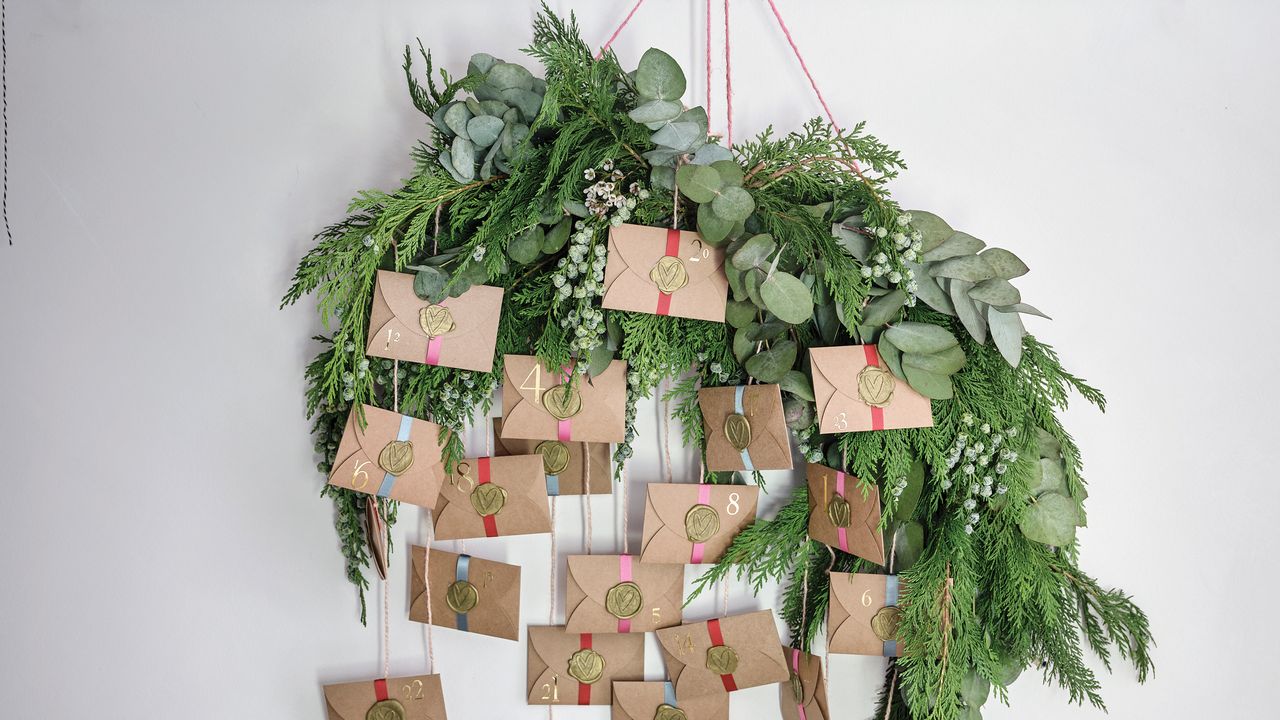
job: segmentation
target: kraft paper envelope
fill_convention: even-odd
[[[504,289],[492,286],[473,286],[457,298],[447,298],[436,304],[422,300],[413,292],[414,275],[379,270],[370,318],[366,355],[405,361],[491,373],[494,368],[496,341]]]
[[[879,564],[884,565],[884,538],[880,527],[881,519],[880,489],[874,485],[868,486],[865,496],[858,478],[834,469],[816,464],[807,464],[809,518],[808,531],[812,539]]]
[[[528,658],[527,665],[528,703],[535,705],[610,705],[612,700],[611,684],[615,681],[642,680],[644,675],[644,634],[583,634],[567,633],[564,626],[529,626],[528,631]]]
[[[827,692],[820,658],[797,649],[784,646],[783,651],[791,675],[790,680],[780,685],[780,706],[783,720],[829,720],[830,716],[828,709]]]
[[[712,471],[792,469],[792,458],[779,385],[745,385],[736,387],[702,388],[698,393],[706,444],[707,469]]]
[[[611,720],[710,720],[729,720],[729,700],[727,694],[709,695],[677,699],[671,682],[614,682]],[[663,705],[678,709],[683,715],[673,713]],[[664,709],[666,714],[658,715],[659,709]]]
[[[810,348],[810,359],[820,434],[920,427],[931,427],[933,423],[930,401],[894,375],[879,357],[875,345]]]
[[[544,403],[547,394],[563,384],[567,374],[565,370],[548,371],[534,356],[506,355],[504,360],[503,409],[503,438],[592,442],[601,443],[622,442],[625,437],[626,378],[627,366],[625,361],[615,360],[600,374],[591,379],[584,375],[572,380],[567,407],[569,411],[578,410],[570,416],[560,419],[551,414]]]
[[[836,653],[895,657],[901,654],[898,633],[901,616],[898,608],[900,587],[897,575],[855,574],[831,572],[830,577],[830,591],[827,646],[830,653]]]
[[[493,418],[496,456],[540,454],[543,458],[548,496],[562,495],[611,494],[612,490],[610,447],[608,443],[561,442],[557,440],[534,440],[503,438],[501,418]],[[589,490],[584,486],[589,483]]]
[[[359,407],[353,407],[346,424],[328,484],[366,494],[385,497],[423,507],[432,507],[436,502],[444,476],[439,439],[441,427],[432,423],[367,405],[362,405],[367,426],[360,428]]]
[[[604,308],[674,316],[724,323],[728,291],[728,281],[724,269],[724,252],[703,242],[699,233],[627,224],[610,229],[602,304]]]
[[[784,658],[772,611],[766,610],[658,630],[657,634],[668,672],[675,686],[677,698],[711,695],[788,680],[790,674]]]
[[[652,483],[647,486],[641,559],[644,563],[665,563],[696,564],[717,562],[740,530],[755,520],[759,488],[753,485],[727,485]]]
[[[409,619],[423,623],[428,623],[428,602],[424,570],[429,573],[431,593],[430,602],[430,619],[432,625],[517,641],[520,623],[520,580],[521,570],[519,566],[434,549],[430,550],[430,563],[427,567],[427,548],[412,545],[411,599]]]
[[[418,675],[330,685],[323,687],[328,720],[438,720],[447,720],[443,693],[439,675]],[[371,712],[378,703],[385,703],[390,706]]]
[[[641,633],[680,624],[682,616],[684,568],[680,565],[641,563],[638,557],[627,555],[569,556],[568,561],[568,575],[566,597],[566,628],[568,632],[619,633]]]
[[[546,486],[541,457],[537,455],[472,458],[458,461],[454,471],[442,485],[434,511],[436,540],[492,537],[551,532]]]

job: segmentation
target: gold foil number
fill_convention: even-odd
[[[361,469],[365,466],[371,464],[371,461],[357,461],[353,474],[351,482],[352,487],[357,490],[362,490],[369,484],[369,477],[367,471]]]
[[[450,475],[450,482],[463,493],[470,493],[474,488],[476,484],[475,480],[469,475],[470,469],[470,464],[465,462],[458,462],[456,468],[456,475]],[[459,481],[459,476],[466,484],[464,489],[463,483]]]
[[[873,601],[870,595],[870,589],[865,590],[861,598],[861,603],[863,607],[870,607]]]
[[[659,607],[653,607],[651,613],[653,623],[656,625],[661,623],[661,615]]]
[[[726,515],[735,516],[740,512],[740,494],[736,492],[730,492],[729,499],[726,509]]]
[[[699,251],[695,251],[694,255],[687,259],[691,262],[700,262],[701,260],[708,259],[710,255],[709,249],[703,246],[702,240],[693,240]]]
[[[841,411],[835,418],[835,430],[844,430],[848,428],[847,413]]]
[[[398,342],[400,340],[401,334],[397,331],[391,328],[388,328],[385,346],[384,345],[384,350],[388,350],[393,342]]]
[[[691,633],[685,633],[683,634],[677,634],[675,638],[675,644],[678,655],[683,656],[693,653],[695,649]]]
[[[541,381],[541,367],[536,361],[534,366],[526,377],[518,387],[522,390],[532,390],[535,394],[535,402],[541,403],[542,399],[543,389]],[[531,387],[529,383],[532,377],[533,383]]]
[[[415,679],[410,683],[403,686],[401,691],[407,701],[418,700],[424,699],[424,687],[423,682],[419,679]]]
[[[559,698],[558,693],[558,676],[553,674],[552,683],[543,683],[542,688],[543,693],[540,699],[546,701],[558,702]]]

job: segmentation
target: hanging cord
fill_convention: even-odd
[[[584,540],[585,554],[592,555],[592,538],[593,534],[592,519],[592,506],[590,492],[590,468],[588,463],[584,481],[587,492],[582,495],[584,505],[585,515]],[[584,445],[584,455],[588,452]]]
[[[433,674],[435,665],[434,650],[432,628],[433,623],[432,602],[432,596],[430,580],[430,569],[431,547],[434,537],[432,510],[428,507],[423,515],[425,523],[425,546],[424,577],[427,612],[427,622],[424,629],[425,639],[427,647],[427,674]]]
[[[725,92],[727,129],[726,136],[726,147],[732,150],[733,140],[733,117],[732,94],[731,52],[730,33],[730,0],[724,0],[724,27],[725,49]]]
[[[593,59],[599,60],[630,21],[638,9],[643,4],[644,0],[638,0],[605,43],[595,55]]]
[[[626,555],[629,554],[629,531],[628,527],[629,523],[628,487],[627,466],[624,459],[621,471],[621,486],[622,522],[622,554]]]
[[[706,0],[705,7],[705,96],[705,109],[709,119],[712,113],[712,106],[711,102],[712,96],[711,88],[712,74],[712,53],[711,42],[712,36],[711,32],[712,14],[711,8],[712,0]]]
[[[13,238],[9,223],[9,218],[7,206],[8,188],[8,129],[7,106],[7,46],[6,7],[4,1],[0,0],[0,98],[3,102],[3,218],[9,245],[13,246]]]
[[[669,399],[664,398],[663,403],[663,434],[664,470],[667,483],[673,483],[673,473],[670,444],[670,403]]]

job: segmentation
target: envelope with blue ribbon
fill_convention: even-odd
[[[902,616],[899,606],[902,591],[898,576],[876,574],[831,572],[830,577],[827,648],[832,653],[896,657],[902,654],[899,632]]]
[[[661,681],[643,682],[614,682],[611,720],[729,720],[729,696],[725,693],[676,698],[674,683]]]
[[[530,455],[539,455],[543,461],[548,496],[595,494],[610,494],[612,490],[610,447],[608,443],[562,442],[555,440],[533,440],[502,437],[502,418],[494,418],[495,456]]]
[[[412,564],[409,618],[414,621],[457,630],[512,640],[518,640],[520,624],[520,566],[431,548],[429,564],[427,547],[412,546],[410,555]],[[430,578],[430,599],[427,590],[427,578]]]
[[[707,468],[711,471],[739,471],[792,469],[792,458],[779,385],[743,385],[734,387],[702,388],[699,392],[699,403],[702,414],[706,448]]]
[[[441,427],[433,423],[367,405],[352,407],[340,442],[328,484],[346,489],[430,508],[435,505],[445,475],[441,457],[440,440]]]

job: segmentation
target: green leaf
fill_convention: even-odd
[[[713,246],[721,246],[726,240],[733,229],[735,223],[718,218],[709,204],[699,204],[697,212],[697,228],[704,241]]]
[[[1048,458],[1061,459],[1061,445],[1058,439],[1040,427],[1036,427],[1037,447],[1039,457],[1044,458]]]
[[[435,267],[422,267],[415,275],[413,286],[414,292],[420,299],[430,302],[437,302],[443,298],[445,286],[449,278],[449,274]]]
[[[930,271],[936,277],[942,277],[953,278],[975,283],[990,279],[995,276],[994,271],[980,255],[966,255],[947,259],[931,266]]]
[[[935,248],[923,254],[922,259],[926,262],[940,261],[959,256],[974,255],[984,248],[985,244],[982,240],[962,232],[955,232],[944,242]]]
[[[713,142],[708,142],[698,148],[690,158],[689,162],[702,165],[711,165],[722,160],[731,160],[733,156],[730,150]]]
[[[1017,313],[1004,313],[989,306],[987,316],[992,338],[1000,353],[1012,367],[1018,367],[1020,360],[1025,330],[1020,317]]]
[[[794,325],[806,322],[813,316],[813,303],[809,287],[796,277],[787,273],[776,272],[761,284],[760,295],[768,310],[784,322]]]
[[[512,260],[521,265],[526,265],[535,261],[540,255],[544,240],[545,232],[541,226],[536,226],[514,238],[508,244],[507,251]]]
[[[956,315],[956,310],[947,292],[942,288],[937,279],[933,277],[920,265],[908,262],[905,266],[913,270],[917,283],[917,297],[935,310],[952,316]]]
[[[456,103],[449,106],[445,112],[443,118],[444,123],[453,134],[468,140],[467,127],[469,121],[472,117],[472,113],[464,103]]]
[[[486,148],[494,144],[504,127],[503,121],[499,118],[487,115],[482,115],[471,118],[467,125],[467,131],[472,141],[479,147]]]
[[[736,162],[730,159],[716,161],[710,164],[710,167],[715,170],[720,177],[722,186],[731,187],[741,187],[744,178],[744,174],[741,166]]]
[[[734,267],[740,270],[745,271],[754,267],[763,267],[768,265],[768,258],[773,255],[777,248],[772,236],[768,234],[757,234],[747,239],[744,244],[732,254],[731,262]]]
[[[526,123],[532,123],[539,113],[542,102],[542,97],[528,90],[517,88],[502,90],[502,99],[518,109]]]
[[[1028,314],[1035,315],[1047,319],[1052,319],[1051,317],[1031,305],[1024,303],[1017,303],[1012,305],[1003,306],[996,308],[1002,312]]]
[[[912,220],[911,226],[922,233],[921,245],[921,251],[927,253],[937,247],[950,238],[954,231],[942,218],[926,211],[918,210],[909,210]]]
[[[724,267],[729,284],[734,300],[744,302],[748,300],[743,273],[732,265],[732,263],[726,263]]]
[[[960,695],[970,707],[980,707],[987,701],[990,691],[990,682],[971,669],[962,680]]]
[[[452,163],[452,153],[448,150],[443,150],[439,156],[439,161],[442,167],[452,176],[454,180],[460,183],[466,182],[470,179],[461,175],[457,170]]]
[[[486,83],[499,90],[518,89],[529,91],[533,90],[533,76],[528,70],[521,66],[513,63],[497,62],[489,69],[486,79]]]
[[[874,328],[878,328],[887,324],[896,318],[907,299],[906,293],[898,287],[888,293],[874,299],[868,304],[863,313],[862,324]]]
[[[459,175],[464,177],[466,182],[475,178],[475,159],[474,146],[471,141],[461,136],[454,138],[451,148],[451,155],[453,167],[458,171]]]
[[[588,376],[595,377],[604,372],[615,357],[615,353],[606,346],[602,344],[593,349],[590,353],[588,359]]]
[[[760,288],[767,277],[765,271],[759,268],[753,268],[745,272],[744,279],[744,283],[749,299],[759,308],[766,309],[762,296],[760,294]]]
[[[810,379],[804,373],[797,370],[788,370],[779,382],[781,390],[789,393],[809,402],[814,402],[815,398],[814,391]]]
[[[833,223],[832,228],[832,235],[855,259],[865,262],[875,245],[875,241],[870,237],[854,228],[861,227],[861,216],[853,216],[839,223]],[[855,217],[859,225],[855,226],[850,224]],[[923,279],[922,275],[917,272],[917,277]]]
[[[744,302],[733,300],[729,300],[726,306],[726,313],[725,320],[732,327],[739,329],[743,328],[756,319],[757,315],[757,308],[749,302]]]
[[[998,278],[994,278],[979,283],[969,292],[969,296],[974,299],[992,305],[1009,305],[1018,303],[1021,298],[1019,290],[1006,280]]]
[[[812,426],[816,417],[815,405],[790,396],[783,399],[784,421],[787,427],[793,431],[800,432]]]
[[[553,226],[551,230],[546,232],[541,245],[541,252],[547,254],[554,254],[564,247],[571,233],[572,225],[571,217],[565,216]]]
[[[1035,499],[1025,511],[1019,525],[1024,536],[1035,542],[1060,547],[1070,545],[1075,540],[1077,514],[1075,501],[1063,495],[1050,492]]]
[[[945,350],[931,354],[905,354],[902,361],[904,366],[909,366],[938,375],[949,376],[955,374],[964,366],[966,359],[964,352],[958,344]]]
[[[672,120],[679,116],[683,111],[682,105],[678,102],[663,100],[653,100],[640,105],[627,114],[634,121],[642,124],[661,123]]]
[[[483,75],[489,71],[498,60],[493,56],[486,53],[476,53],[471,56],[468,65],[468,74],[475,75]]]
[[[1018,256],[1007,250],[1000,248],[990,248],[980,255],[995,272],[996,277],[1008,280],[1027,274],[1029,269]]]
[[[924,527],[918,522],[908,522],[897,527],[888,549],[892,550],[894,557],[894,571],[900,574],[910,569],[918,559],[924,550]]]
[[[882,332],[877,347],[877,351],[881,358],[893,373],[897,377],[905,379],[902,367],[902,352],[888,340]]]
[[[904,373],[910,386],[922,395],[933,400],[942,400],[951,399],[955,393],[949,376],[935,374],[910,366],[904,360],[903,369]]]
[[[679,167],[676,173],[676,182],[681,192],[690,199],[699,204],[711,203],[716,197],[723,185],[720,176],[715,170],[708,166],[686,164]]]
[[[907,522],[912,518],[921,495],[925,477],[925,467],[922,461],[916,460],[912,465],[906,477],[907,483],[902,493],[898,498],[892,518],[897,522]]]
[[[677,100],[684,94],[686,87],[685,76],[679,64],[668,54],[655,48],[651,48],[642,55],[635,74],[635,79],[637,90],[641,96],[647,99],[655,99],[672,101]]]
[[[688,152],[706,139],[706,133],[698,124],[691,122],[672,122],[665,125],[651,136],[651,140],[657,145],[665,147],[680,153]]]
[[[951,280],[949,284],[950,295],[958,316],[964,326],[974,340],[980,344],[984,344],[986,340],[987,328],[986,318],[976,301],[969,297],[968,292],[972,287],[973,283],[960,280]]]
[[[1048,458],[1042,458],[1033,469],[1032,475],[1028,485],[1029,492],[1034,498],[1047,492],[1054,492],[1064,495],[1069,495],[1066,481],[1065,472],[1061,460]]]
[[[712,207],[715,213],[723,219],[733,222],[745,221],[754,210],[755,206],[752,196],[745,190],[739,187],[725,187],[712,203]]]
[[[957,720],[983,720],[983,719],[980,709],[972,706],[966,706],[958,710]]]
[[[736,331],[733,338],[732,346],[732,350],[735,357],[740,364],[745,362],[755,351],[756,343],[750,339],[750,325]]]
[[[784,337],[790,327],[787,323],[776,319],[773,319],[763,323],[755,323],[751,326],[752,330],[750,336],[753,341],[757,342],[778,340]]]
[[[796,343],[787,340],[776,343],[773,347],[749,357],[744,364],[747,373],[762,383],[776,383],[790,370],[795,361],[798,350]]]
[[[659,189],[669,191],[673,190],[675,186],[675,171],[673,167],[660,165],[656,165],[652,168],[650,180],[653,186]]]
[[[931,354],[940,352],[958,344],[957,340],[946,328],[928,323],[907,321],[886,329],[885,335],[894,345],[905,353]]]

